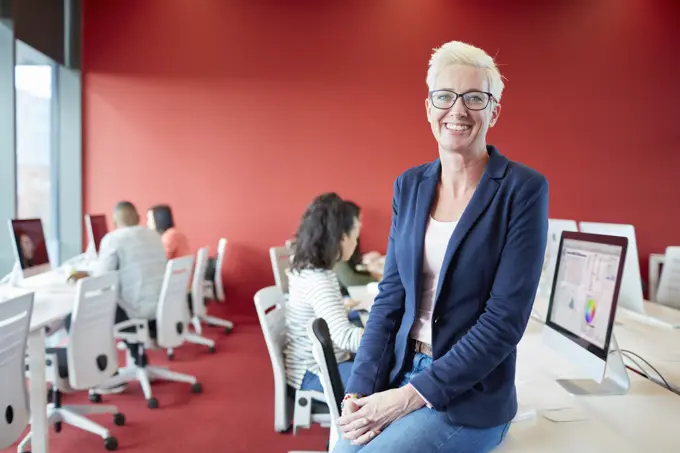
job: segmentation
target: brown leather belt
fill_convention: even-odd
[[[432,350],[431,345],[428,344],[420,341],[419,340],[415,340],[414,351],[419,352],[429,356],[432,357]]]

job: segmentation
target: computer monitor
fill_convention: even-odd
[[[11,237],[14,244],[15,258],[24,279],[25,278],[51,271],[51,267],[44,233],[42,223],[40,219],[26,219],[18,220],[9,220],[9,228]]]
[[[567,231],[578,231],[577,223],[575,220],[555,219],[549,219],[547,239],[542,272],[538,290],[538,296],[549,297],[552,286],[560,241],[561,241],[562,232]]]
[[[543,336],[544,343],[557,351],[579,367],[589,382],[603,383],[608,361],[611,357],[610,351],[618,349],[611,347],[616,310],[628,244],[628,240],[624,237],[589,234],[581,232],[563,232],[559,246],[555,273]],[[559,382],[572,393],[578,393],[574,387],[583,387],[572,381]],[[591,389],[583,393],[600,393]],[[620,354],[615,357],[620,361]]]
[[[87,229],[89,243],[94,249],[94,253],[99,253],[100,245],[102,239],[108,232],[108,227],[105,215],[88,215],[85,216],[85,221]]]
[[[672,328],[680,328],[680,312],[657,304],[645,302],[643,292],[635,230],[634,225],[588,222],[580,222],[579,226],[581,231],[591,233],[626,237],[628,241],[628,250],[626,258],[619,299],[619,306],[646,322]]]

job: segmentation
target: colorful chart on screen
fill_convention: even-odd
[[[585,315],[585,319],[588,324],[592,324],[593,321],[595,316],[596,310],[596,304],[594,300],[593,299],[589,299],[586,304]]]

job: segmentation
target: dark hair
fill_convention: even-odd
[[[359,238],[357,238],[357,245],[348,261],[350,268],[356,271],[357,266],[362,265],[362,255],[360,249],[359,242]],[[361,212],[361,208],[355,203],[351,201],[345,201],[346,206],[355,218],[359,219]]]
[[[343,236],[350,234],[354,226],[355,218],[351,208],[335,193],[328,193],[317,196],[308,207],[303,215],[293,243],[293,259],[291,267],[293,270],[312,269],[332,269],[339,258]]]
[[[151,208],[151,211],[154,219],[155,227],[156,231],[161,234],[167,230],[175,226],[174,223],[171,209],[169,205],[156,205]]]

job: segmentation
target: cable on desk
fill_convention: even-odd
[[[663,382],[667,389],[674,392],[674,390],[660,372],[653,366],[647,361],[639,355],[629,350],[624,349],[620,349],[621,353],[627,356],[627,358],[633,362],[641,371],[645,373],[646,377],[651,380],[650,376],[646,371],[636,360],[631,357],[632,356],[636,357],[642,361],[650,368],[656,373]]]

